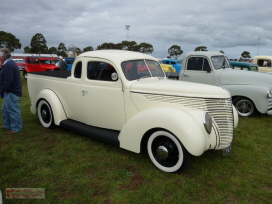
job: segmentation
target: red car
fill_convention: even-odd
[[[30,72],[35,72],[52,71],[59,71],[60,69],[60,67],[56,66],[56,58],[52,57],[34,57],[30,56],[32,57],[26,57],[26,66],[27,66],[23,73],[24,78],[27,79],[27,73]]]

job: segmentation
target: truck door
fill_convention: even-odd
[[[85,117],[85,122],[86,124],[98,127],[116,130],[121,130],[125,123],[125,119],[124,98],[122,88],[122,84],[121,80],[116,77],[116,79],[112,78],[112,74],[117,73],[115,68],[108,62],[104,60],[96,59],[92,60],[90,59],[83,63],[87,66],[83,69],[86,75],[82,83],[83,105]]]
[[[213,70],[212,70],[210,65],[208,59],[204,57],[189,57],[187,60],[185,67],[185,68],[181,73],[181,80],[190,82],[194,82],[206,84],[213,84],[214,74]]]

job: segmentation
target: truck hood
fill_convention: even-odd
[[[220,78],[220,84],[223,85],[238,85],[236,84],[243,85],[256,85],[272,87],[272,75],[270,74],[258,72],[251,71],[247,71],[228,69],[226,69],[222,71]]]
[[[148,79],[140,80],[131,85],[130,90],[131,92],[142,93],[156,94],[163,95],[169,95],[193,97],[210,98],[230,98],[230,97],[229,93],[222,88],[220,87],[215,86],[196,83],[186,82],[177,80],[163,79],[158,79],[152,78],[154,79]]]

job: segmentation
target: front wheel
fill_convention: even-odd
[[[250,117],[255,115],[257,111],[255,106],[253,102],[249,99],[244,97],[238,97],[233,100],[233,103],[237,111],[239,116],[244,117]]]
[[[171,173],[180,171],[187,167],[190,161],[191,154],[190,156],[190,154],[179,141],[175,136],[168,132],[164,131],[158,131],[156,132],[155,132],[149,137],[147,145],[148,153],[151,160],[156,167],[161,170],[165,172],[169,172]]]
[[[38,115],[40,122],[43,126],[43,127],[48,128],[53,128],[55,126],[54,121],[53,113],[51,108],[48,102],[44,100],[41,100],[38,105]]]

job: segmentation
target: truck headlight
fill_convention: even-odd
[[[203,117],[203,122],[205,129],[206,130],[208,134],[210,134],[212,129],[212,118],[209,113],[205,113]]]
[[[272,89],[269,89],[267,93],[267,98],[271,98],[272,96]]]

